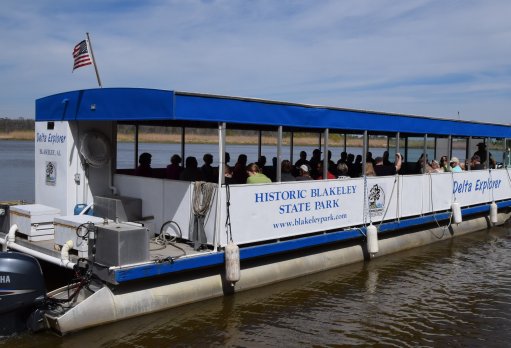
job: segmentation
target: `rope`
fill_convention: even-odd
[[[430,207],[433,214],[432,215],[436,224],[438,228],[442,228],[442,234],[441,236],[437,236],[434,232],[430,232],[438,239],[442,239],[444,237],[445,233],[450,227],[452,223],[452,219],[453,215],[452,208],[449,217],[449,221],[447,225],[445,226],[441,226],[437,219],[436,214],[434,207],[433,192],[433,186],[432,177],[431,173],[428,173],[429,179],[430,199]]]
[[[490,167],[489,172],[490,182],[492,183],[491,186],[491,192],[492,202],[494,202],[495,201],[494,196],[494,188],[492,176],[492,170]]]
[[[226,221],[225,225],[226,231],[227,240],[233,242],[231,225],[230,212],[230,187],[227,183],[226,186]]]
[[[380,227],[384,220],[390,206],[390,203],[392,199],[398,178],[398,177],[397,173],[394,180],[393,186],[390,197],[389,198],[389,204],[387,204],[387,206],[380,222],[378,226],[378,231]]]
[[[178,223],[172,220],[169,220],[164,223],[160,229],[159,235],[151,239],[150,242],[159,246],[159,247],[149,250],[152,251],[163,250],[169,245],[181,250],[182,255],[172,257],[169,261],[172,262],[176,259],[187,254],[184,249],[177,245],[177,240],[182,238],[182,232],[180,227]],[[177,228],[177,232],[174,236],[169,233],[167,233],[165,227],[170,224],[174,224]],[[157,258],[156,262],[161,262],[163,261]]]
[[[217,184],[213,183],[206,182],[200,181],[196,181],[194,185],[193,207],[193,211],[195,215],[201,216],[205,216],[209,211],[211,205],[212,199],[216,191]]]
[[[368,176],[364,175],[364,201],[363,220],[363,224],[366,225],[367,225],[367,218],[369,215],[369,222],[372,223],[371,218],[369,211],[369,205],[368,194],[367,177]]]
[[[217,183],[212,183],[200,181],[196,181],[194,184],[192,206],[194,217],[192,236],[192,240],[195,242],[194,249],[198,250],[201,246],[207,242],[204,228],[205,222],[205,218],[210,209],[213,197],[217,189]]]

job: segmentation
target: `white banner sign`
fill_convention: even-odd
[[[367,201],[364,205],[364,178],[343,180],[309,181],[252,185],[235,185],[230,187],[230,215],[234,241],[240,244],[283,238],[309,233],[346,228],[372,222],[378,224],[383,221],[449,210],[454,199],[463,206],[479,204],[511,198],[511,178],[506,169],[490,171],[485,170],[456,173],[443,173],[427,175],[393,176],[367,178]],[[225,239],[221,236],[222,244]]]

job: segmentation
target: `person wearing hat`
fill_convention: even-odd
[[[312,180],[312,178],[309,173],[309,167],[305,164],[304,164],[299,167],[299,174],[296,178],[296,181],[299,181]]]
[[[486,165],[487,153],[486,144],[482,142],[477,144],[478,149],[474,154],[474,156],[478,156],[483,167],[487,166]],[[491,169],[495,167],[495,164],[491,153],[489,153],[490,165]]]
[[[144,152],[139,157],[139,165],[135,170],[135,175],[148,177],[152,176],[152,172],[151,163],[152,156],[150,153]]]
[[[452,157],[450,161],[450,165],[452,173],[453,172],[462,172],[462,169],[459,164],[459,159],[456,157]]]

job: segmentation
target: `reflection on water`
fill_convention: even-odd
[[[511,229],[500,227],[373,260],[366,263],[360,263],[250,291],[198,303],[81,332],[61,338],[48,333],[29,335],[4,340],[0,345],[24,347],[90,347],[94,346],[115,347],[212,346],[328,346],[351,345],[412,346],[480,346],[507,347],[511,341],[511,275],[510,265]]]

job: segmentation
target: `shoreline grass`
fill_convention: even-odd
[[[145,143],[180,144],[181,138],[181,134],[145,133],[139,133],[139,141]],[[14,131],[12,132],[0,133],[0,140],[35,141],[35,131]],[[216,134],[186,134],[185,140],[187,143],[200,144],[218,144],[218,139]],[[258,145],[258,136],[254,135],[233,135],[228,134],[226,140],[227,144],[234,145]],[[293,140],[294,146],[319,146],[319,140],[318,136],[301,135],[295,136]],[[330,135],[329,142],[329,147],[334,147],[336,148],[344,146],[344,137],[338,134]],[[347,147],[359,148],[363,147],[362,138],[348,137],[346,140]],[[386,138],[372,138],[370,141],[370,147],[387,148],[387,142]],[[277,146],[277,141],[276,136],[263,135],[261,140],[263,145]],[[134,142],[134,137],[132,134],[118,133],[117,140],[120,142]],[[421,141],[409,141],[409,148],[423,148],[423,142]],[[465,148],[465,141],[453,142],[453,148],[460,149]],[[290,146],[290,136],[283,137],[283,146]],[[427,148],[432,148],[429,144]]]

